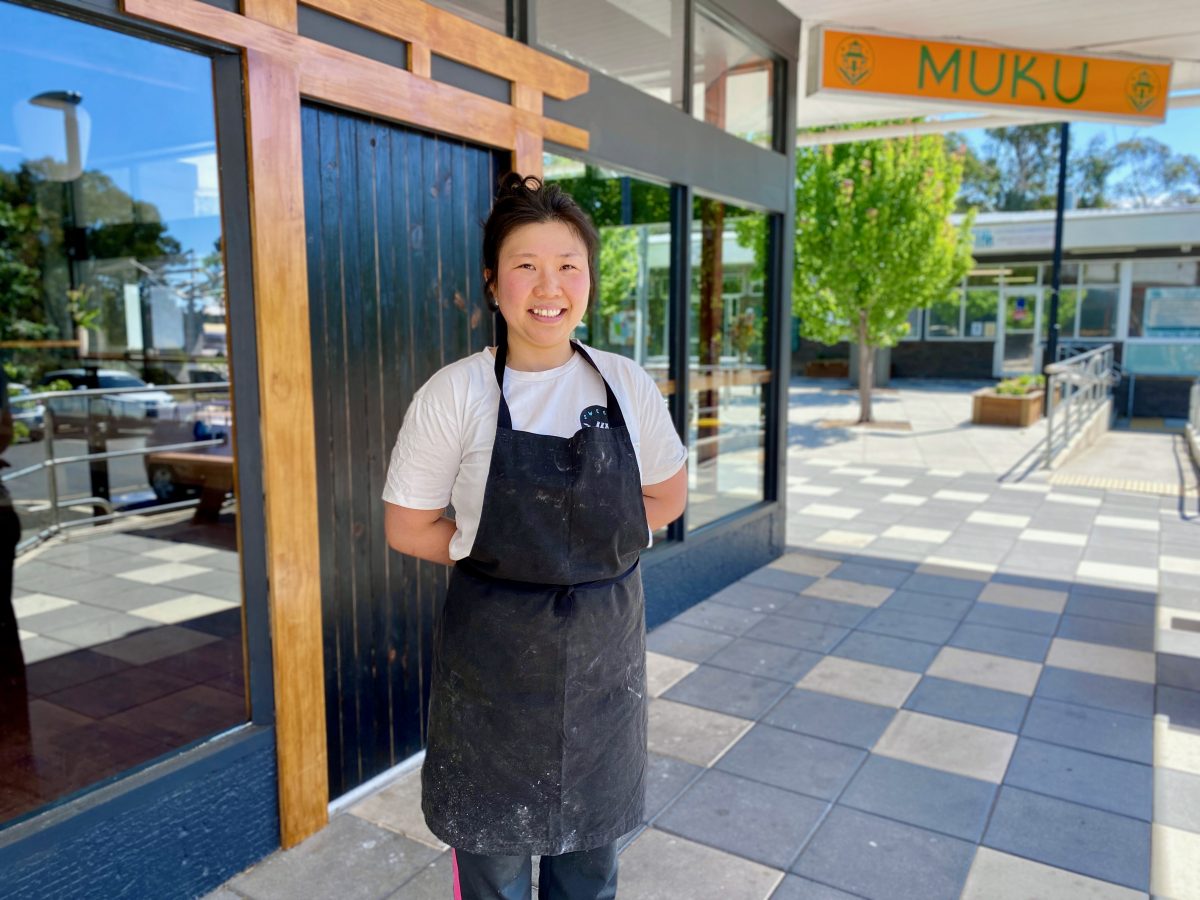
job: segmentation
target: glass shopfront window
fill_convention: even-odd
[[[456,15],[503,35],[507,34],[507,0],[426,0],[432,5],[446,10]]]
[[[1140,259],[1132,261],[1132,286],[1129,331],[1130,337],[1163,338],[1200,338],[1200,258],[1185,258]]]
[[[690,381],[688,438],[689,456],[689,529],[701,527],[764,499],[766,405],[771,374],[766,357],[771,325],[764,276],[768,254],[768,216],[699,196],[694,203],[691,242],[692,283],[689,310]]]
[[[774,101],[778,63],[776,58],[753,47],[718,21],[712,14],[699,7],[694,19],[692,116],[765,148],[773,147],[774,127]]]
[[[674,403],[675,388],[670,366],[670,188],[567,158],[546,154],[543,166],[546,181],[558,184],[571,195],[591,217],[600,234],[597,297],[577,331],[578,338],[593,347],[632,358],[651,374],[668,403]],[[664,528],[655,541],[667,537]]]
[[[683,109],[683,85],[685,0],[554,0],[536,4],[536,35],[538,43],[634,87],[678,108]]]
[[[17,547],[15,560],[3,561],[6,583],[0,594],[0,825],[246,720],[241,607],[226,341],[225,286],[211,60],[205,57],[40,11],[0,2],[0,344],[5,422],[11,416],[13,437],[4,449],[0,521]]]

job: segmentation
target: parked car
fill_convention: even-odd
[[[167,410],[176,406],[176,399],[169,393],[156,388],[136,376],[122,370],[100,369],[94,373],[98,389],[145,388],[141,390],[97,396],[59,397],[49,399],[46,404],[52,416],[55,433],[76,433],[86,431],[89,417],[110,435],[122,432],[144,431]],[[44,375],[40,383],[43,391],[55,381],[67,381],[76,391],[88,388],[92,373],[80,368],[50,371]]]
[[[31,399],[31,393],[26,385],[15,382],[9,382],[9,405],[14,423],[23,423],[25,428],[25,436],[18,431],[17,441],[26,436],[31,441],[40,441],[44,436],[44,421],[45,405],[39,401]]]
[[[228,403],[198,403],[187,402],[177,404],[156,421],[147,440],[147,447],[176,445],[216,439],[222,440],[222,444],[155,451],[147,454],[145,460],[148,482],[158,498],[164,502],[184,499],[201,493],[202,501],[217,506],[233,488],[233,462],[231,442],[231,420]]]

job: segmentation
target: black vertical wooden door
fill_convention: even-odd
[[[340,796],[424,746],[433,619],[442,602],[448,570],[395,553],[385,544],[382,492],[390,450],[413,393],[437,369],[489,344],[493,330],[480,283],[481,230],[505,157],[496,151],[307,103],[302,107],[305,205],[312,342],[326,688],[326,710],[331,797]]]

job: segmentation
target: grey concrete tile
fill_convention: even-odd
[[[861,702],[827,694],[800,689],[796,689],[782,699],[762,720],[765,724],[861,748],[870,748],[884,732],[895,714],[894,709],[876,704]]]
[[[651,752],[648,756],[648,764],[646,778],[645,815],[647,822],[655,817],[685,789],[704,769],[699,766],[677,759]]]
[[[836,889],[795,875],[789,874],[771,896],[769,900],[855,900],[855,896]]]
[[[1138,820],[1006,786],[1001,791],[983,843],[992,848],[1143,891],[1149,888],[1150,856],[1150,824]]]
[[[941,644],[950,638],[956,627],[955,622],[949,619],[929,616],[882,607],[873,612],[858,626],[859,630],[933,644]]]
[[[1051,643],[1049,636],[976,624],[962,623],[949,641],[950,646],[1016,658],[1039,663],[1043,661]]]
[[[1036,696],[1133,715],[1148,717],[1154,714],[1154,685],[1102,675],[1046,666],[1036,689]]]
[[[1154,820],[1166,826],[1195,833],[1200,833],[1200,775],[1174,770],[1164,766],[1154,769]]]
[[[648,711],[648,747],[650,751],[682,760],[698,766],[708,767],[752,725],[751,721],[684,704],[657,698],[650,701]]]
[[[1200,660],[1190,654],[1186,656],[1170,653],[1170,644],[1181,638],[1196,636],[1168,632],[1160,632],[1159,640],[1161,645],[1155,659],[1156,667],[1156,679],[1158,683],[1191,691],[1200,691]]]
[[[977,599],[984,586],[981,582],[975,579],[959,578],[941,575],[924,574],[919,572],[914,574],[902,584],[903,589],[969,600]]]
[[[1028,583],[1034,579],[1022,579],[1018,581],[1002,576],[998,576],[982,590],[979,598],[981,602],[1049,613],[1060,614],[1065,606],[1067,597],[1066,592],[1061,590],[1051,590]]]
[[[922,674],[940,651],[937,645],[855,630],[831,651],[831,655]]]
[[[919,675],[908,671],[861,661],[830,656],[826,656],[796,684],[799,688],[827,693],[858,701],[896,707],[900,707],[919,680]]]
[[[814,622],[776,614],[765,619],[746,632],[745,636],[759,640],[781,644],[800,649],[821,652],[827,652],[849,633],[848,629],[822,623]]]
[[[824,657],[819,653],[747,638],[738,638],[710,658],[707,665],[786,682],[793,685]]]
[[[862,766],[838,801],[842,805],[971,841],[978,841],[982,835],[997,786],[993,783],[953,774],[873,754]]]
[[[656,828],[777,868],[786,868],[795,857],[825,811],[825,802],[715,770],[703,774],[656,822]]]
[[[24,630],[47,636],[59,628],[67,628],[83,624],[91,620],[109,618],[117,614],[112,610],[84,603],[75,602],[70,605],[61,607],[32,615],[18,616],[18,625]]]
[[[1000,783],[1016,742],[1016,736],[1009,733],[902,709],[892,721],[873,749],[876,754],[979,780]]]
[[[846,562],[836,569],[828,576],[836,579],[891,588],[896,588],[911,576],[907,570],[877,565],[870,565],[854,562]]]
[[[951,647],[944,647],[927,670],[928,675],[1000,690],[1031,695],[1036,687],[1041,668],[1038,664],[991,654]]]
[[[826,623],[852,629],[871,613],[871,608],[861,605],[804,596],[799,596],[783,606],[777,611],[782,615],[791,616],[814,622]]]
[[[960,900],[1030,900],[1034,898],[1053,900],[1146,900],[1146,894],[1076,873],[984,847],[979,847]]]
[[[1082,583],[1071,585],[1070,592],[1071,597],[1082,596],[1133,603],[1154,604],[1156,600],[1156,593],[1151,590],[1137,588],[1115,587]]]
[[[706,665],[701,666],[678,682],[663,694],[666,699],[748,719],[757,719],[784,694],[791,688],[787,683]]]
[[[760,724],[753,728],[717,762],[716,769],[823,800],[833,800],[853,775],[867,754],[864,750]]]
[[[421,807],[421,775],[419,771],[409,774],[359,802],[351,809],[350,813],[397,834],[440,851],[447,849],[445,844],[430,831],[425,822]]]
[[[1152,763],[1153,722],[1147,718],[1035,697],[1032,702],[1022,730],[1023,736],[1146,764]]]
[[[1150,766],[1021,737],[1004,780],[1005,784],[1146,821],[1151,821],[1154,771]]]
[[[689,608],[674,618],[675,623],[706,629],[732,635],[740,635],[765,618],[763,614],[706,600]]]
[[[892,594],[892,589],[877,585],[871,585],[831,578],[825,578],[806,588],[803,593],[806,596],[873,607],[881,605]]]
[[[169,586],[188,593],[199,593],[238,603],[242,603],[243,595],[240,577],[235,573],[214,570],[212,571],[171,580]]]
[[[387,900],[444,900],[453,893],[453,870],[450,852],[445,852],[432,862],[428,864],[387,898]]]
[[[641,900],[763,900],[779,882],[783,872],[719,850],[654,829],[646,829],[621,854],[619,885],[622,897]]]
[[[920,592],[903,588],[898,590],[884,603],[882,608],[947,619],[955,622],[961,620],[972,606],[972,601],[943,595]]]
[[[1075,640],[1136,650],[1154,651],[1154,624],[1129,624],[1064,614],[1059,627],[1058,636]]]
[[[1173,727],[1178,727],[1200,732],[1200,693],[1159,684],[1155,689],[1155,713],[1167,719]]]
[[[684,660],[648,651],[646,655],[646,673],[647,691],[650,697],[658,697],[677,682],[696,669],[697,664]]]
[[[159,624],[150,620],[120,612],[105,610],[103,614],[75,624],[65,624],[49,630],[44,636],[68,643],[76,647],[89,648],[138,634],[157,630]]]
[[[732,636],[670,622],[659,626],[648,634],[646,644],[648,650],[665,655],[696,662],[703,662],[733,640]]]
[[[1155,654],[1147,651],[1139,651],[1072,640],[1068,638],[1054,637],[1046,661],[1048,665],[1115,677],[1154,683],[1155,679]]]
[[[1153,607],[1147,604],[1129,602],[1072,594],[1065,609],[1066,614],[1129,624],[1153,626],[1155,620]]]
[[[926,675],[905,702],[905,708],[983,727],[1015,733],[1019,730],[1029,701],[1024,695],[934,677]]]
[[[277,853],[230,882],[229,886],[252,900],[276,900],[281,897],[337,897],[343,900],[375,900],[388,895],[440,855],[438,851],[406,839],[351,815],[335,816],[328,826],[293,849]]]
[[[783,607],[795,595],[791,592],[781,591],[739,581],[712,595],[709,601],[758,613],[769,614]]]
[[[757,570],[744,578],[743,583],[794,593],[802,591],[817,580],[814,576],[781,570],[769,567],[765,567]],[[849,523],[838,523],[840,527]]]
[[[797,874],[871,900],[957,900],[976,849],[972,843],[942,835],[920,828],[839,806],[833,809],[792,869]]]
[[[988,625],[994,628],[1004,628],[1028,632],[1035,635],[1052,635],[1058,628],[1058,613],[1033,610],[1020,610],[1012,606],[1002,606],[995,604],[975,604],[966,615],[964,622],[971,625]]]
[[[841,563],[836,560],[801,552],[790,551],[769,564],[769,568],[817,578],[825,577]]]

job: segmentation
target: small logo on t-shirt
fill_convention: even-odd
[[[587,408],[580,413],[580,424],[582,428],[609,428],[609,424],[607,410],[604,406],[594,405]]]

